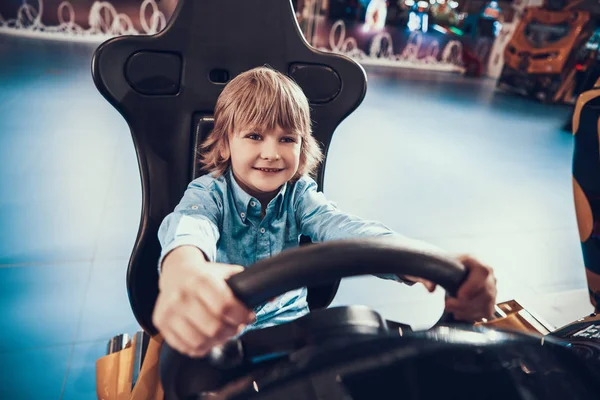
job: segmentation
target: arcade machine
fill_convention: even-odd
[[[156,221],[179,199],[191,176],[199,173],[193,160],[205,134],[212,128],[211,110],[223,75],[182,73],[197,67],[212,71],[242,71],[259,62],[277,65],[306,87],[314,106],[315,136],[329,143],[337,123],[361,103],[367,86],[364,71],[353,61],[337,55],[314,51],[302,38],[290,4],[284,9],[280,0],[270,0],[271,6],[279,6],[280,26],[268,25],[269,16],[245,2],[181,0],[167,29],[154,37],[118,37],[104,43],[95,51],[92,66],[94,82],[102,95],[129,120],[140,166],[145,206],[138,238],[128,267],[127,286],[132,310],[145,330],[130,341],[124,337],[112,339],[106,355],[96,362],[96,388],[99,399],[177,400],[181,399],[278,400],[338,399],[342,400],[471,398],[532,400],[597,398],[600,393],[600,315],[593,314],[555,331],[514,302],[499,304],[494,318],[477,326],[459,324],[444,318],[430,330],[413,332],[406,325],[388,320],[364,306],[327,307],[341,278],[369,274],[417,275],[438,284],[454,296],[466,277],[466,267],[445,255],[413,250],[392,239],[378,238],[334,241],[296,248],[262,260],[226,281],[235,296],[250,309],[294,288],[308,287],[311,313],[288,323],[248,332],[212,349],[204,358],[188,358],[163,342],[152,322],[152,312],[158,293]],[[218,42],[218,47],[206,39],[197,46],[186,46],[190,39],[210,38],[215,29],[229,23],[247,34]],[[583,109],[581,125],[596,139],[596,107]],[[234,20],[220,11],[222,4],[243,8]],[[244,46],[255,49],[236,58],[227,56]],[[251,30],[252,16],[261,19],[260,29]],[[263,42],[274,38],[284,38],[270,49]],[[165,48],[182,58],[165,58]],[[170,95],[172,88],[191,88]],[[148,113],[148,103],[161,112]],[[170,127],[168,135],[162,134],[164,125]],[[162,125],[156,121],[181,121]]]
[[[543,7],[530,8],[526,10],[504,51],[504,66],[497,82],[499,88],[533,97],[543,102],[556,103],[572,102],[575,84],[576,66],[580,63],[581,49],[594,33],[594,22],[589,11],[576,8],[578,2],[558,2],[547,0]]]

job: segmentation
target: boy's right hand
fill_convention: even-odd
[[[199,249],[189,246],[182,246],[174,250],[164,258],[159,283],[159,295],[153,312],[153,323],[170,346],[181,353],[193,357],[203,357],[215,346],[223,343],[240,332],[248,324],[255,321],[254,313],[237,300],[225,281],[229,277],[243,271],[243,266],[207,262]]]

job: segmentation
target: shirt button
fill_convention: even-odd
[[[197,205],[193,205],[192,207],[191,205],[191,209],[195,210],[199,208]]]
[[[265,228],[260,228],[260,233],[265,233]]]
[[[252,207],[256,206],[256,202],[255,201],[251,201],[250,204]]]
[[[244,218],[246,214],[243,212],[241,212],[240,215],[243,219]]]

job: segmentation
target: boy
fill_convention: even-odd
[[[159,293],[152,320],[168,343],[179,352],[194,357],[203,356],[213,347],[240,333],[247,328],[258,328],[290,321],[308,313],[305,288],[288,292],[254,310],[248,310],[234,296],[224,280],[257,261],[298,245],[301,233],[316,242],[356,237],[398,235],[380,223],[368,221],[343,213],[317,191],[317,185],[309,176],[321,161],[322,155],[316,140],[312,137],[309,104],[301,89],[289,78],[269,68],[259,67],[239,75],[225,87],[216,104],[214,129],[203,145],[203,162],[209,174],[191,182],[180,203],[164,220],[159,231],[161,246]],[[467,279],[458,292],[456,299],[447,299],[446,308],[459,319],[474,320],[491,317],[494,309],[496,289],[492,270],[469,257],[459,259],[469,271]],[[404,277],[424,283],[431,292],[435,286],[427,281]],[[415,247],[427,246],[413,240]]]

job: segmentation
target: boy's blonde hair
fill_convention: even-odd
[[[312,133],[309,103],[301,88],[290,78],[273,69],[266,67],[257,67],[239,75],[227,84],[217,101],[214,113],[214,128],[201,147],[201,161],[204,165],[203,169],[218,176],[222,175],[230,165],[229,136],[240,130],[272,130],[279,127],[285,131],[296,133],[301,137],[301,145],[299,169],[292,179],[293,181],[306,174],[313,175],[323,156],[320,148]]]

